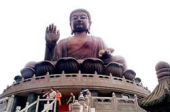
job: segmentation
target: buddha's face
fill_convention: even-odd
[[[76,33],[89,32],[90,26],[90,22],[88,16],[85,12],[77,11],[78,12],[74,12],[71,17],[71,22],[70,20],[71,24],[70,22],[71,28],[73,33]]]

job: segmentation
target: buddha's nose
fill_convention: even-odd
[[[82,21],[81,20],[77,20],[77,23],[81,23]]]

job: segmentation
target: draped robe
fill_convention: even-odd
[[[56,60],[63,57],[72,57],[76,59],[94,58],[98,58],[99,51],[105,49],[106,49],[105,45],[101,38],[95,37],[87,37],[86,41],[83,41],[77,42],[77,39],[76,42],[73,42],[74,38],[77,38],[75,37],[69,37],[71,38],[67,38],[60,41],[56,46],[54,52],[54,59],[52,60]]]

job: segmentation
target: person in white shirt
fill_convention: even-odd
[[[56,98],[56,91],[54,91],[54,89],[52,88],[46,93],[43,95],[43,97],[46,97],[47,99],[55,99]],[[50,101],[49,100],[47,101],[47,104],[51,103],[52,101]],[[49,112],[52,112],[52,110],[49,110]],[[54,106],[54,105],[53,106]],[[54,107],[53,107],[54,108]]]
[[[52,87],[48,92],[43,95],[43,97],[50,98],[48,99],[52,99],[56,97],[56,93]]]

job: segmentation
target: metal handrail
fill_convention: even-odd
[[[34,112],[38,112],[39,102],[42,101],[48,101],[52,100],[52,101],[47,108],[46,108],[41,112],[44,112],[48,110],[54,103],[56,108],[56,99],[40,99],[38,95],[38,97],[37,100],[30,104],[26,104],[26,107],[23,109],[19,111],[16,112],[27,112],[29,108],[30,108],[36,104],[36,111]],[[54,111],[57,111],[55,109],[54,107]]]
[[[9,99],[9,97],[5,97],[5,98],[0,99],[0,103],[1,102],[5,101]]]
[[[36,112],[38,112],[38,108],[40,100],[41,101],[48,101],[52,100],[52,102],[48,105],[51,105],[43,110],[43,112],[45,112],[48,108],[49,110],[50,106],[52,106],[54,103],[56,107],[56,99],[40,99],[39,95],[37,99],[37,100],[30,104],[27,103],[25,108],[24,108],[21,110],[16,112],[27,112],[29,108],[30,108],[36,104]]]
[[[56,107],[55,109],[56,105],[56,99],[55,99],[47,106],[49,107],[43,108],[45,109],[40,112],[45,112],[49,110],[52,105],[55,104],[54,108],[54,112],[56,112]]]
[[[34,102],[27,106],[23,109],[20,111],[18,112],[27,112],[28,109],[37,103],[37,101]]]

